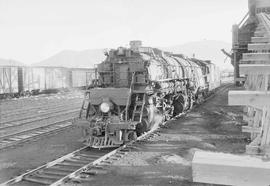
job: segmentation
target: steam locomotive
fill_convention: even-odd
[[[180,54],[175,54],[162,51],[156,48],[142,47],[141,41],[130,41],[130,48],[119,47],[119,48],[105,53],[106,57],[105,61],[99,64],[96,70],[97,77],[86,92],[82,107],[76,125],[82,128],[83,141],[87,145],[94,148],[101,148],[116,147],[121,145],[136,138],[159,124],[192,108],[195,103],[200,103],[213,87],[213,75],[211,75],[214,65],[209,61],[200,60],[193,58],[187,58]]]

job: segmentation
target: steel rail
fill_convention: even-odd
[[[112,151],[106,154],[101,156],[93,161],[92,161],[80,166],[80,167],[73,171],[64,175],[59,179],[58,179],[53,182],[47,184],[42,183],[46,185],[57,186],[62,184],[68,180],[72,179],[76,179],[81,173],[88,169],[95,168],[95,166],[101,165],[103,163],[110,162],[110,158],[115,158],[114,156],[125,153],[125,151],[123,150],[130,148],[136,142],[148,140],[154,137],[160,132],[160,126],[154,128],[136,139],[128,143],[123,145]],[[0,185],[1,186],[11,185],[12,184],[17,183],[24,180],[33,181],[37,181],[38,183],[38,180],[32,180],[27,178],[28,176],[37,172],[43,169],[52,167],[57,164],[61,165],[62,162],[67,161],[71,158],[73,157],[79,152],[86,149],[88,147],[86,146],[66,155],[58,159],[41,166],[35,169],[29,171],[23,174],[5,182],[1,184]],[[230,84],[226,84],[228,85],[221,85],[218,89],[214,90],[216,92],[215,93],[226,90],[227,87],[232,85]],[[183,113],[182,113],[175,117],[175,119],[178,118],[185,116],[187,113],[191,111],[192,110],[189,110]],[[215,94],[211,94],[211,95],[207,97],[203,102],[207,101],[215,96]],[[162,124],[162,126],[166,125],[168,121],[167,121]],[[196,107],[195,105],[193,108]]]
[[[63,103],[62,104],[63,100],[59,101],[55,101],[50,103],[47,102],[41,103],[38,105],[34,106],[26,107],[15,109],[7,109],[5,106],[5,110],[7,111],[1,111],[1,116],[7,117],[10,116],[20,114],[31,111],[34,111],[38,109],[48,109],[55,106],[59,107],[67,105],[73,103],[81,102],[81,98],[80,100],[73,100],[68,103]],[[44,104],[49,104],[45,106],[44,105]]]
[[[80,108],[75,109],[67,110],[66,109],[54,111],[54,112],[45,113],[38,115],[33,115],[30,117],[25,118],[21,119],[17,119],[9,121],[6,121],[2,123],[0,123],[0,130],[2,130],[15,127],[26,125],[31,123],[45,120],[51,118],[57,117],[62,115],[69,114],[77,112],[81,111],[80,110]],[[0,137],[1,139],[1,135]]]
[[[70,117],[70,118],[54,122],[54,123],[44,126],[28,130],[23,131],[16,133],[4,136],[1,136],[0,139],[2,139],[2,141],[0,141],[0,150],[5,149],[9,147],[14,146],[21,143],[35,139],[39,138],[45,135],[53,134],[53,133],[57,132],[73,127],[72,122],[75,118],[74,117]]]

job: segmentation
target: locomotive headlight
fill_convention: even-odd
[[[106,113],[110,111],[110,104],[106,102],[103,102],[100,106],[100,110],[104,113]]]

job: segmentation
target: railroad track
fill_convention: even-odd
[[[22,131],[16,133],[3,136],[0,137],[0,150],[16,145],[21,143],[42,137],[46,135],[49,135],[53,133],[59,132],[66,129],[73,127],[75,125],[72,125],[72,120],[75,118],[73,117],[69,117],[69,118],[62,120],[57,121],[48,125],[28,130]]]
[[[18,185],[20,183],[24,185],[30,184],[34,183],[40,185],[50,185],[54,186],[63,184],[64,182],[72,180],[79,181],[90,181],[92,176],[106,171],[105,167],[111,164],[115,160],[122,158],[132,146],[133,143],[149,139],[157,135],[158,130],[153,130],[141,136],[135,141],[129,142],[129,143],[111,151],[111,149],[105,149],[100,150],[96,149],[91,149],[86,146],[62,157],[25,173],[6,182],[1,184],[1,186],[14,184]]]
[[[5,110],[8,110],[6,111],[1,111],[1,118],[6,118],[12,116],[21,115],[26,114],[30,112],[36,112],[38,110],[44,110],[52,108],[58,108],[63,107],[69,105],[82,103],[82,100],[71,100],[70,102],[62,104],[63,101],[59,102],[48,103],[48,102],[38,106],[25,107],[17,109],[7,109],[5,106]]]
[[[1,112],[1,119],[0,128],[2,135],[0,135],[0,149],[4,149],[24,142],[33,140],[41,137],[47,135],[53,134],[64,130],[72,127],[72,123],[71,121],[77,117],[80,109],[80,105],[78,108],[74,108],[74,103],[78,103],[82,100],[74,100],[74,99],[69,102],[70,103],[60,104],[62,102],[57,100],[53,102],[48,103],[54,103],[47,106],[42,105],[37,107],[35,106],[30,108],[35,112],[37,108],[41,108],[43,112],[37,113],[32,113],[28,110],[29,113],[25,113],[25,108],[20,109],[16,109],[19,111],[14,113],[5,112],[8,114],[3,117]],[[19,116],[15,116],[21,112],[24,117]],[[38,127],[36,126],[37,122],[41,125]],[[49,123],[44,123],[47,119]]]
[[[14,109],[14,106],[17,106],[17,108],[20,108],[26,105],[32,105],[28,108],[31,108],[39,106],[44,106],[44,104],[48,103],[53,101],[54,103],[57,102],[62,102],[62,100],[71,100],[69,101],[75,100],[79,100],[83,99],[83,94],[79,95],[81,96],[64,96],[60,97],[58,96],[48,97],[36,98],[32,99],[28,98],[24,100],[12,100],[6,101],[0,100],[0,101],[4,106],[5,104],[5,108],[10,109]]]
[[[55,117],[59,116],[64,115],[75,113],[79,113],[80,109],[80,108],[68,110],[66,107],[65,109],[59,110],[53,110],[49,112],[45,113],[32,115],[28,117],[22,118],[17,118],[12,120],[6,121],[0,123],[0,130],[8,129],[9,128],[16,127],[24,125],[38,121],[40,121]]]
[[[20,104],[24,104],[28,102],[37,101],[35,100],[43,101],[47,101],[53,99],[74,99],[83,98],[83,91],[79,93],[62,94],[50,95],[43,95],[27,97],[16,99],[4,100],[0,100],[2,104],[3,103],[7,106],[13,106],[14,102],[17,106],[18,102]]]
[[[22,184],[27,185],[27,183],[43,185],[48,185],[55,186],[60,185],[68,181],[79,182],[91,182],[96,174],[102,173],[106,172],[106,166],[110,166],[112,162],[121,158],[135,146],[140,144],[153,138],[160,135],[160,128],[159,126],[155,128],[139,137],[134,141],[132,141],[108,153],[104,153],[104,149],[97,154],[90,151],[86,155],[85,150],[89,147],[84,147],[53,161],[25,173],[6,182],[1,184],[1,186],[8,185],[16,184],[17,185],[21,182]],[[224,91],[229,85],[221,86],[217,91]],[[181,114],[176,118],[184,117],[189,111]],[[215,96],[213,94],[204,100],[206,101]],[[161,125],[166,126],[167,122],[165,122]]]
[[[37,98],[35,99],[20,100],[6,101],[7,102],[0,101],[8,108],[13,108],[14,106],[15,105],[20,107],[26,104],[31,104],[33,106],[38,106],[43,104],[49,101],[56,100],[54,101],[59,101],[61,100],[56,98],[52,99],[44,98],[39,99],[41,98]]]

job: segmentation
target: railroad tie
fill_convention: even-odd
[[[67,160],[73,162],[75,162],[84,163],[82,164],[87,164],[91,162],[91,160],[84,159],[77,157],[76,158],[74,157],[71,158]]]
[[[46,169],[47,171],[52,170],[53,171],[66,172],[70,173],[74,171],[75,170],[69,169],[71,168],[57,167],[50,167]]]
[[[36,183],[40,184],[49,185],[53,183],[53,181],[39,179],[28,176],[26,177],[24,177],[23,180],[30,182]]]
[[[75,162],[77,163],[71,162],[70,162],[67,160],[66,160],[60,164],[64,166],[78,167],[82,167],[84,164],[79,163]]]
[[[84,177],[80,177],[72,178],[72,182],[78,183],[89,182],[93,181],[94,178],[93,177],[85,176]]]
[[[42,173],[56,175],[62,176],[65,176],[70,173],[66,172],[53,170],[49,170],[45,169],[46,170],[41,170],[43,171],[39,173],[42,174]]]
[[[34,177],[37,177],[43,179],[48,179],[54,181],[52,180],[57,180],[63,177],[62,175],[50,174],[42,173],[44,174],[37,173],[39,174],[35,174]]]

